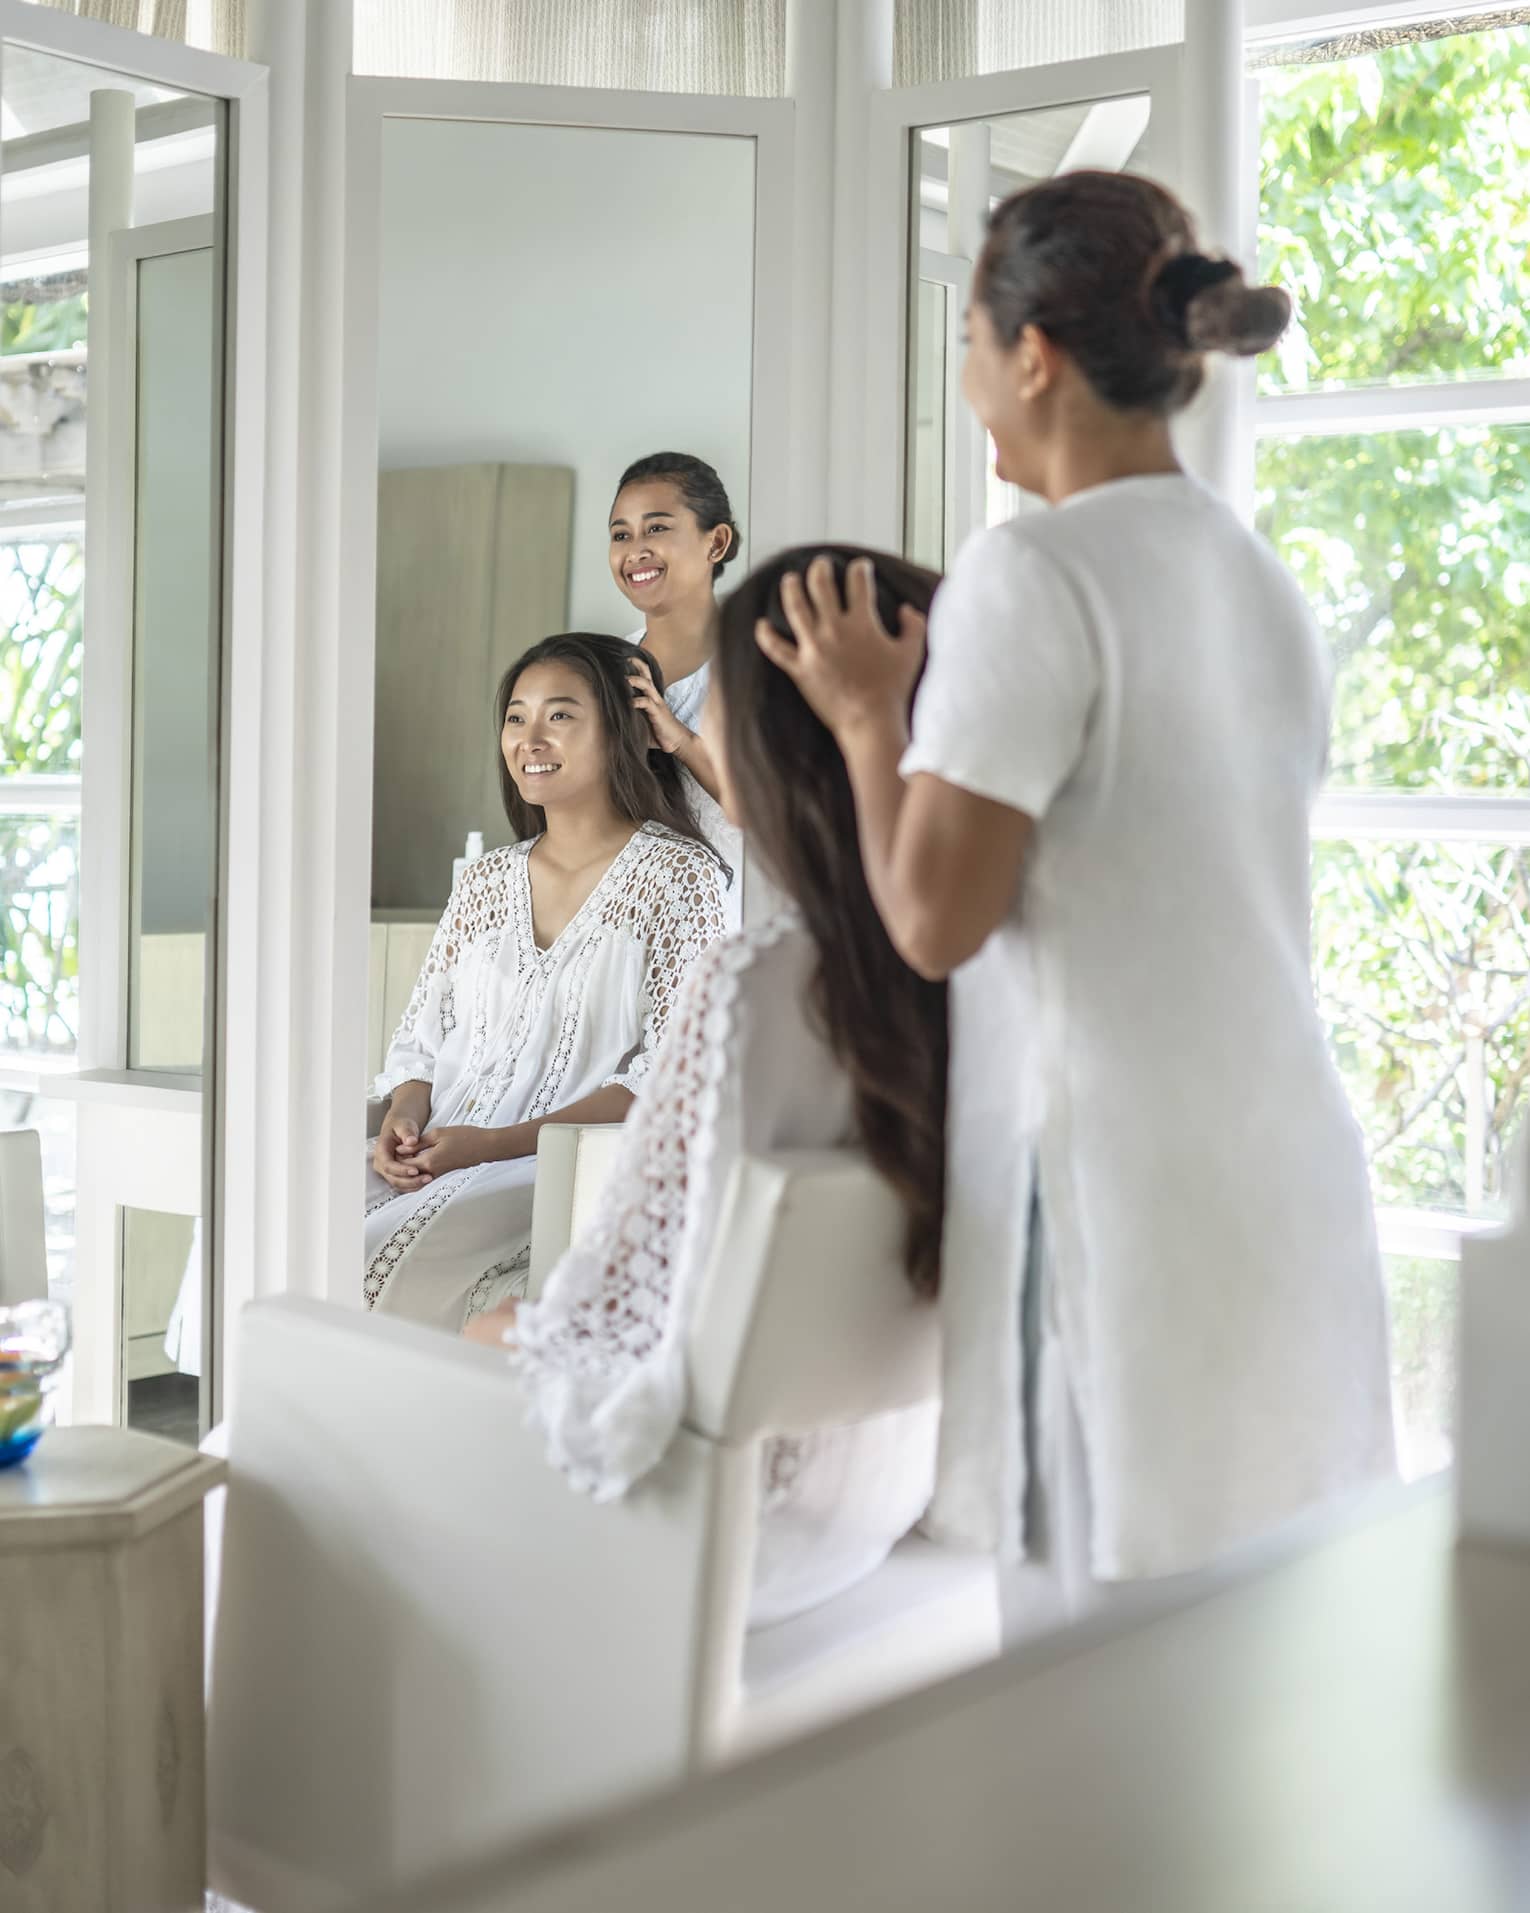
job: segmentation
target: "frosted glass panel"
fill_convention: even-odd
[[[131,30],[240,58],[246,57],[248,28],[248,0],[31,0],[35,4]]]
[[[786,0],[514,0],[355,0],[354,69],[357,73],[502,81],[728,95],[779,96],[785,91]]]
[[[216,793],[210,730],[211,673],[214,652],[215,454],[214,253],[205,248],[144,259],[137,268],[138,358],[132,914],[129,1050],[133,1067],[199,1070],[203,1057],[202,974],[212,891]]]
[[[1184,0],[895,0],[894,84],[907,86],[1132,51],[1180,42],[1184,35]]]

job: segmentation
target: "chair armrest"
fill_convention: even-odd
[[[681,1774],[691,1754],[694,1644],[708,1624],[697,1559],[721,1471],[755,1460],[685,1435],[636,1496],[603,1505],[576,1493],[546,1460],[519,1386],[500,1353],[397,1319],[286,1296],[251,1306],[241,1318],[209,1729],[208,1799],[215,1870],[234,1891],[230,1856],[251,1851],[315,1868],[357,1897]]]
[[[366,1104],[366,1138],[372,1141],[379,1134],[383,1118],[389,1106],[386,1100],[369,1099]]]
[[[527,1298],[535,1299],[592,1207],[609,1171],[622,1133],[622,1124],[601,1125],[545,1124],[539,1132]]]

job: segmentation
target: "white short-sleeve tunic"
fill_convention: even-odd
[[[905,775],[926,773],[1030,815],[1038,828],[1014,915],[955,979],[947,1256],[949,1414],[937,1508],[951,1530],[1002,1543],[1018,1513],[1019,1465],[995,1465],[994,1421],[1017,1408],[1012,1302],[1025,1249],[1028,1138],[1035,1138],[1057,1328],[1087,1451],[1094,1574],[1105,1580],[1178,1572],[1394,1466],[1385,1309],[1362,1147],[1315,1013],[1309,973],[1308,813],[1326,761],[1328,683],[1316,632],[1299,590],[1267,546],[1197,482],[1174,474],[1111,482],[970,540],[937,598]],[[960,1321],[994,1330],[1007,1314],[998,1359]]]

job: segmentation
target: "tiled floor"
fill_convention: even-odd
[[[128,1425],[137,1429],[195,1447],[199,1439],[199,1383],[195,1377],[171,1374],[134,1381],[129,1386]]]

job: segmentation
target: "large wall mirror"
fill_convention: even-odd
[[[630,462],[659,450],[692,453],[717,468],[747,537],[753,366],[756,142],[747,136],[396,117],[382,124],[378,417],[379,465],[369,1068],[380,1068],[471,834],[490,850],[510,836],[500,801],[493,695],[502,672],[539,638],[568,629],[631,636],[644,620],[612,580],[609,517],[619,476]]]
[[[996,477],[991,444],[961,398],[961,340],[974,267],[991,210],[1010,194],[1059,173],[1082,168],[1155,173],[1154,144],[1162,138],[1147,91],[912,130],[910,144],[907,409],[905,438],[904,549],[912,559],[943,571],[969,532],[1001,522],[1027,506],[1022,494]]]
[[[7,41],[3,67],[3,337],[0,343],[0,905],[4,942],[2,1037],[10,1120],[43,1134],[50,1288],[75,1307],[78,1410],[194,1441],[209,1419],[210,1271],[203,1247],[206,1176],[202,1090],[212,1045],[210,974],[217,893],[222,527],[225,103]]]

